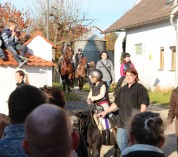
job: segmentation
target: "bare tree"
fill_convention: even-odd
[[[89,31],[89,27],[93,22],[94,20],[86,18],[86,14],[84,13],[82,8],[84,3],[85,3],[85,0],[50,0],[49,13],[49,24],[50,40],[54,42],[57,46],[61,45],[65,42],[71,42],[77,39],[83,35],[85,33]],[[46,22],[47,16],[46,18],[47,13],[46,4],[46,0],[36,0],[37,5],[36,7],[38,12],[37,16],[34,20],[33,24],[32,31],[39,29],[46,35]]]

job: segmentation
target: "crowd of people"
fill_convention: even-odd
[[[163,157],[165,156],[161,148],[163,145],[165,140],[164,131],[165,129],[163,120],[158,113],[148,112],[147,109],[150,103],[148,92],[146,88],[139,82],[139,75],[133,63],[131,62],[129,53],[124,53],[122,62],[120,68],[121,77],[117,83],[114,102],[111,103],[108,95],[110,86],[113,86],[115,82],[114,78],[114,67],[112,62],[109,58],[107,52],[103,51],[100,56],[100,60],[97,62],[95,67],[93,62],[92,62],[86,66],[95,68],[90,69],[87,74],[90,87],[90,91],[86,100],[89,106],[94,104],[100,108],[95,115],[99,120],[102,126],[99,130],[104,134],[104,138],[103,143],[107,145],[110,137],[110,131],[113,126],[112,119],[115,119],[114,124],[117,131],[116,134],[116,141],[122,157],[127,157],[141,156],[150,157]],[[87,157],[88,155],[87,144],[81,132],[74,129],[67,113],[64,108],[66,101],[63,92],[57,88],[45,86],[40,88],[35,87],[31,85],[28,79],[28,75],[21,70],[17,70],[15,74],[17,88],[11,93],[8,100],[8,104],[10,124],[5,127],[3,136],[0,140],[0,156],[23,157],[31,156],[32,157],[57,157],[61,156],[66,157]],[[17,24],[13,21],[8,21],[8,29],[0,28],[0,32],[2,37],[0,41],[0,46],[3,46],[13,54],[14,58],[19,64],[19,68],[28,61],[24,56],[27,52],[29,48],[18,43],[18,35],[16,30]],[[172,93],[170,100],[170,107],[167,120],[167,125],[172,125],[174,118],[176,119],[175,127],[177,142],[178,144],[178,101],[177,97],[178,91],[177,87]],[[83,55],[83,51],[80,47],[75,56],[75,67],[76,69]],[[5,59],[6,57],[1,48],[0,51],[0,59]],[[112,113],[118,110],[117,115]],[[18,55],[18,50],[22,52]]]

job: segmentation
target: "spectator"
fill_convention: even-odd
[[[66,102],[63,91],[60,90],[56,87],[51,87],[45,86],[39,89],[46,95],[47,99],[47,103],[54,104],[58,106],[58,107],[65,108],[65,102]],[[84,138],[81,132],[79,130],[79,135],[80,139],[78,147],[75,149],[78,156],[79,157],[88,157],[88,153],[86,143]]]
[[[17,25],[15,21],[9,20],[8,24],[6,25],[8,25],[8,29],[4,29],[2,33],[2,38],[6,48],[11,52],[14,57],[14,58],[19,64],[19,68],[23,66],[23,64],[24,64],[28,61],[26,60],[28,59],[23,56],[27,53],[28,49],[27,47],[18,43],[18,36]],[[19,55],[18,56],[17,50],[21,50],[21,54]]]
[[[137,113],[139,114],[135,115],[131,123],[130,132],[130,140],[131,146],[125,149],[122,153],[122,157],[165,157],[162,150],[160,149],[164,143],[165,140],[164,135],[164,125],[163,121],[160,117],[159,113],[145,112],[141,113]]]
[[[20,87],[15,89],[10,95],[8,101],[8,105],[10,122],[11,124],[5,127],[4,133],[4,137],[0,140],[0,151],[3,153],[12,157],[26,157],[28,156],[25,152],[22,147],[22,140],[23,140],[25,136],[24,129],[24,123],[27,116],[30,112],[38,106],[46,102],[46,98],[44,94],[37,88],[33,86],[28,85],[24,85]]]
[[[118,120],[119,118],[118,127],[116,138],[117,143],[121,151],[122,152],[128,145],[128,123],[132,117],[135,111],[136,112],[144,112],[149,104],[149,98],[148,93],[146,89],[142,84],[138,83],[139,80],[137,71],[133,68],[130,68],[126,70],[126,78],[127,84],[120,89],[116,96],[113,104],[105,111],[97,115],[103,117],[107,114],[116,110],[119,108],[119,115]]]
[[[15,77],[16,80],[17,84],[16,82],[17,87],[18,87],[22,85],[29,85],[30,84],[28,79],[28,75],[23,72],[22,70],[18,70],[17,72],[16,70]],[[25,78],[25,82],[24,80]]]
[[[116,95],[120,88],[124,85],[125,85],[126,81],[124,81],[125,79],[125,72],[127,69],[132,67],[133,68],[134,68],[134,64],[131,62],[130,58],[130,54],[128,53],[124,53],[123,56],[123,60],[120,67],[120,73],[121,77],[118,81],[116,86],[114,90],[114,97]]]
[[[2,34],[2,32],[4,28],[1,24],[0,29],[0,58],[1,60],[5,60],[5,58],[6,58],[4,53],[2,49],[3,47]]]
[[[106,82],[109,88],[111,83],[113,86],[114,84],[114,70],[112,61],[107,58],[109,58],[108,54],[104,51],[103,51],[100,56],[100,60],[98,61],[96,65],[96,69],[99,69],[103,74],[103,78],[102,80]]]
[[[177,143],[177,153],[178,151],[178,98],[177,100],[178,96],[178,87],[176,87],[172,92],[170,99],[169,108],[167,120],[167,125],[170,126],[172,126],[170,125],[174,122],[173,121],[175,117],[175,128]]]
[[[26,152],[32,157],[60,157],[58,156],[67,157],[72,157],[73,155],[73,148],[75,148],[78,143],[78,136],[77,132],[74,132],[67,114],[63,109],[55,105],[49,104],[43,104],[38,107],[33,111],[29,114],[25,122],[25,128],[26,136],[23,142],[23,146]],[[46,115],[48,116],[43,116]]]

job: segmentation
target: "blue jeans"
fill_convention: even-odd
[[[19,44],[15,45],[17,46],[7,46],[7,49],[11,52],[14,57],[14,59],[18,62],[22,61],[21,60],[18,55],[17,51],[15,50],[21,50],[22,51],[20,55],[23,56],[27,53],[28,48],[26,46]]]
[[[128,138],[129,134],[128,136],[128,130],[124,128],[118,128],[116,136],[116,140],[117,144],[120,149],[121,153],[126,147],[127,149],[128,143]]]

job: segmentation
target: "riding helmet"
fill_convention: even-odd
[[[82,49],[80,48],[77,50],[80,52],[82,52]]]
[[[94,71],[93,69],[90,73],[91,77],[94,78],[94,77],[97,78],[98,81],[101,81],[103,77],[103,74],[100,70],[96,69]]]

